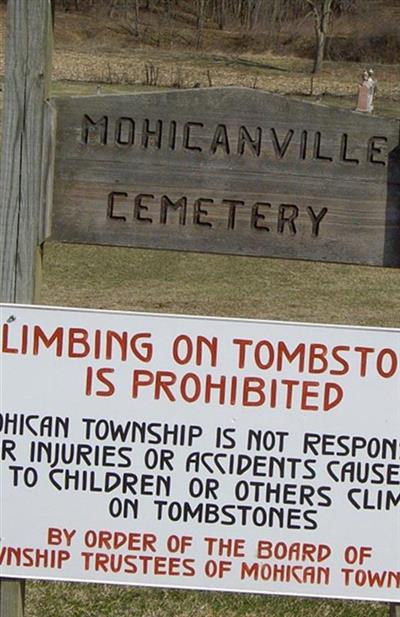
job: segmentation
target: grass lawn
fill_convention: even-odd
[[[259,595],[134,588],[115,586],[84,584],[35,582],[28,585],[26,617],[218,617],[388,617],[388,607],[383,604],[375,604],[360,602],[346,602]]]
[[[69,306],[201,315],[209,315],[376,326],[400,327],[400,274],[398,269],[379,268],[273,259],[143,250],[114,247],[67,245],[49,243],[45,245],[42,303]]]

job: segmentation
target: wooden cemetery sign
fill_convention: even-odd
[[[53,239],[61,241],[303,259],[391,266],[400,266],[400,225],[398,153],[399,149],[399,122],[287,99],[279,96],[244,88],[217,88],[115,96],[73,97],[55,99],[58,121],[54,195]]]

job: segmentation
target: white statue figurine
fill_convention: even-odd
[[[358,87],[358,96],[357,111],[371,113],[373,112],[373,103],[374,95],[376,87],[376,81],[373,76],[373,69],[365,70],[362,75],[362,81]]]

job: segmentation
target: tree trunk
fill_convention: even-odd
[[[225,0],[217,0],[217,12],[218,28],[223,31],[225,24]]]
[[[109,6],[108,15],[109,17],[113,17],[114,13],[115,10],[116,12],[118,5],[118,0],[111,0]]]
[[[313,73],[315,74],[321,71],[324,58],[327,36],[329,29],[332,4],[333,0],[306,0],[307,2],[312,8],[314,15],[314,23],[316,38],[316,48],[314,62]]]
[[[313,72],[315,74],[319,73],[322,69],[323,62],[325,53],[326,40],[326,36],[324,32],[320,30],[316,30],[316,49],[314,61]]]
[[[195,44],[197,49],[201,48],[203,45],[204,23],[205,17],[205,0],[197,0],[197,20],[196,39]]]
[[[132,23],[134,36],[138,37],[139,35],[139,0],[134,0],[133,11],[133,18]]]

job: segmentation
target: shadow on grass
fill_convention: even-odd
[[[212,55],[208,57],[215,63],[218,64],[223,64],[226,66],[243,66],[247,68],[254,68],[266,70],[270,70],[280,72],[290,72],[290,70],[281,66],[275,66],[271,64],[246,58],[238,57],[230,57],[218,55]]]

